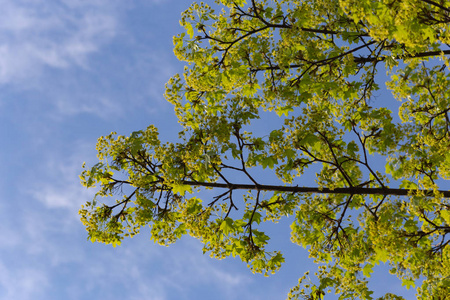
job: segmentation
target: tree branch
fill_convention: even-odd
[[[441,9],[446,11],[446,12],[450,13],[450,8],[445,7],[442,5],[440,5],[440,4],[430,0],[421,0],[421,1],[437,7]]]
[[[248,190],[273,191],[283,192],[304,193],[331,194],[347,194],[354,195],[358,194],[365,195],[374,195],[397,196],[408,196],[412,191],[414,194],[414,190],[405,189],[387,188],[350,187],[340,188],[333,189],[314,187],[308,187],[290,186],[254,184],[241,184],[208,182],[204,182],[182,181],[181,184],[201,187],[222,188]],[[417,192],[422,193],[422,192],[427,196],[433,196],[435,193],[431,190],[417,190]],[[445,191],[439,190],[438,192],[442,194],[444,198],[450,198],[450,191]]]

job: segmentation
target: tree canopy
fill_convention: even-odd
[[[289,293],[289,298],[321,299],[326,292],[335,292],[342,299],[373,299],[367,284],[375,264],[386,263],[406,288],[416,287],[419,299],[446,299],[450,293],[450,67],[450,4],[443,0],[216,0],[214,4],[194,3],[182,15],[180,23],[186,31],[174,37],[174,53],[187,64],[182,75],[176,74],[167,82],[165,97],[173,105],[180,124],[179,142],[160,142],[155,125],[123,137],[113,133],[98,140],[98,163],[83,170],[81,181],[88,188],[98,186],[96,197],[82,207],[79,214],[91,240],[116,245],[126,237],[132,237],[144,226],[151,226],[151,239],[165,246],[188,234],[200,240],[206,252],[217,258],[239,256],[255,272],[269,274],[278,270],[284,261],[282,251],[268,251],[270,238],[264,231],[264,222],[275,222],[288,215],[294,216],[291,235],[292,242],[307,248],[311,256],[320,266],[313,283],[306,283],[306,274]],[[273,129],[263,132],[254,125],[261,117]],[[402,299],[394,294],[386,294],[382,299]]]

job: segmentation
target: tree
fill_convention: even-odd
[[[372,299],[367,285],[373,266],[388,261],[391,274],[396,274],[407,288],[417,285],[418,299],[445,299],[450,293],[450,192],[448,182],[450,178],[450,78],[449,71],[450,5],[444,0],[259,0],[220,0],[213,7],[204,3],[194,4],[182,14],[181,24],[187,32],[174,37],[175,55],[187,63],[183,76],[176,75],[167,83],[165,97],[175,108],[181,127],[178,143],[161,143],[154,125],[125,137],[113,134],[99,139],[97,144],[99,163],[83,171],[81,178],[86,187],[100,186],[95,198],[83,206],[79,213],[91,240],[116,245],[124,238],[137,234],[142,226],[150,225],[152,240],[168,246],[186,233],[200,240],[213,257],[239,256],[254,272],[271,273],[279,269],[284,260],[281,252],[265,250],[270,238],[262,230],[262,222],[276,222],[285,215],[296,216],[292,226],[292,241],[307,248],[316,262],[321,263],[315,284],[304,290],[304,276],[289,294],[289,298],[321,299],[326,291],[334,291],[343,299]],[[279,126],[261,134],[253,125],[257,118],[279,119]],[[386,81],[386,85],[398,102],[392,101],[385,107],[378,96],[379,80]],[[304,178],[315,175],[316,186],[304,187]],[[206,188],[216,192],[214,197],[198,198]],[[118,199],[112,202],[98,197],[112,197],[119,194]],[[388,293],[383,299],[401,299]],[[270,185],[261,183],[268,178],[273,179]]]

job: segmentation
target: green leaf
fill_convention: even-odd
[[[403,279],[402,282],[402,286],[404,286],[408,289],[412,288],[410,287],[415,287],[415,281],[411,279]]]
[[[189,185],[179,184],[176,183],[172,185],[172,190],[174,194],[178,194],[182,196],[184,196],[186,192],[191,193],[192,193],[192,186]]]
[[[185,25],[186,31],[190,38],[191,39],[193,39],[194,34],[194,30],[192,24],[188,22],[186,22]]]
[[[380,261],[384,263],[389,259],[389,251],[388,253],[387,249],[377,249],[375,255],[375,261]]]
[[[270,157],[264,157],[261,162],[261,164],[263,168],[264,169],[268,167],[268,168],[273,169],[274,165],[278,162],[276,158],[272,156],[268,156]]]
[[[371,273],[373,273],[373,268],[374,266],[372,264],[368,263],[363,267],[362,271],[364,276],[367,277],[371,277]]]
[[[232,219],[228,217],[221,221],[220,229],[223,233],[223,234],[227,236],[231,233],[235,231],[234,228],[233,224],[233,220]]]

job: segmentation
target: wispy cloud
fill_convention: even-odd
[[[156,246],[148,240],[148,231],[130,241],[125,241],[123,245],[111,251],[104,249],[103,255],[98,254],[92,258],[95,264],[90,267],[88,276],[98,283],[102,290],[109,286],[121,287],[117,290],[111,289],[112,297],[126,290],[126,299],[193,299],[200,296],[204,297],[206,293],[217,294],[216,299],[240,299],[243,290],[249,282],[250,272],[246,270],[246,276],[236,269],[230,268],[226,271],[217,261],[210,258],[206,255],[202,255],[201,247],[197,241],[187,238],[168,248]],[[109,264],[105,265],[109,260]]]
[[[43,86],[47,88],[42,91],[51,97],[56,113],[53,118],[64,118],[82,113],[96,116],[103,120],[114,118],[128,118],[131,114],[135,118],[141,114],[152,115],[161,109],[172,110],[171,105],[166,102],[163,96],[165,84],[170,77],[176,73],[174,65],[175,60],[170,53],[159,52],[148,45],[143,49],[136,50],[133,45],[128,45],[118,37],[112,43],[112,47],[117,51],[125,53],[119,60],[115,57],[105,56],[98,60],[94,56],[90,69],[82,72],[63,73],[44,79]],[[73,77],[74,73],[78,76]]]
[[[1,299],[35,299],[39,298],[49,284],[45,272],[29,267],[19,269],[9,268],[0,262],[0,295]]]
[[[50,0],[17,1],[1,0],[2,14],[0,21],[0,87],[13,87],[14,97],[24,103],[36,100],[22,92],[39,95],[39,102],[49,103],[52,118],[59,119],[80,114],[94,115],[103,119],[116,118],[124,118],[137,109],[152,114],[159,108],[168,106],[163,99],[164,85],[168,78],[175,73],[173,53],[166,49],[155,47],[139,33],[133,32],[135,24],[129,25],[132,18],[125,13],[132,8],[134,2],[110,0]],[[157,0],[146,2],[146,6],[159,4]],[[4,105],[5,97],[0,101],[0,105]],[[141,31],[153,29],[142,27]],[[165,37],[170,42],[172,36]]]
[[[93,192],[81,186],[79,177],[83,160],[90,157],[94,158],[93,154],[94,146],[84,142],[72,142],[71,153],[65,153],[61,145],[55,149],[48,149],[46,156],[42,157],[42,161],[33,168],[27,176],[35,179],[30,180],[31,184],[27,186],[24,192],[42,203],[47,209],[64,209],[69,211],[76,212],[82,203],[93,197]],[[37,178],[36,174],[41,174]]]
[[[112,1],[47,1],[43,0],[25,1],[14,1],[2,0],[0,4],[2,8],[2,17],[0,21],[0,84],[13,83],[18,80],[24,80],[37,75],[46,67],[57,68],[66,68],[71,65],[86,66],[86,57],[96,51],[115,36],[118,26],[114,9],[117,9],[117,4]]]

